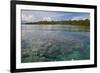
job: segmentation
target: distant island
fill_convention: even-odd
[[[39,25],[47,25],[50,24],[50,25],[67,25],[68,24],[69,25],[70,24],[70,25],[82,25],[82,26],[90,26],[90,20],[89,19],[85,19],[85,20],[64,20],[64,21],[38,21],[38,22],[26,22],[26,23],[24,23],[24,24],[34,25],[34,24],[39,24]],[[23,23],[22,24],[23,24]]]

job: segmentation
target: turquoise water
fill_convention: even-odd
[[[30,62],[38,62],[55,61],[61,61],[78,60],[86,60],[90,59],[90,36],[89,27],[81,26],[65,25],[22,25],[21,28],[22,26],[21,35],[22,33],[21,38],[21,62],[25,62],[23,63]]]

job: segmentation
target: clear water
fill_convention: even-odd
[[[90,59],[90,36],[89,27],[81,26],[65,25],[23,25],[22,23],[21,35],[22,33],[21,38],[21,62],[25,62],[23,63],[30,62],[38,62],[55,61],[61,61],[78,60],[85,60]]]

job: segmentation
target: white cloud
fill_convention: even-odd
[[[91,17],[87,16],[83,15],[85,16],[76,16],[72,17],[71,21],[72,20],[80,20],[91,19],[89,18]]]
[[[64,16],[63,12],[62,14],[57,12],[53,12],[43,11],[33,11],[29,10],[31,11],[27,10],[22,10],[22,21],[27,22],[33,22],[45,20],[49,21],[56,20],[59,18],[61,17],[59,16]]]
[[[22,21],[28,22],[32,22],[34,19],[35,18],[34,15],[28,15],[22,14]]]
[[[48,21],[52,21],[52,18],[50,17],[45,17],[47,16],[43,17],[43,21],[46,21],[44,20]]]

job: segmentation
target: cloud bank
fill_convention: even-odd
[[[44,11],[30,10],[22,10],[21,13],[21,18],[22,22],[32,22],[43,21],[47,20],[45,21],[56,21],[69,20],[79,20],[90,19],[90,14],[89,13],[85,13],[79,12],[81,13],[77,12],[58,12],[48,11]]]

